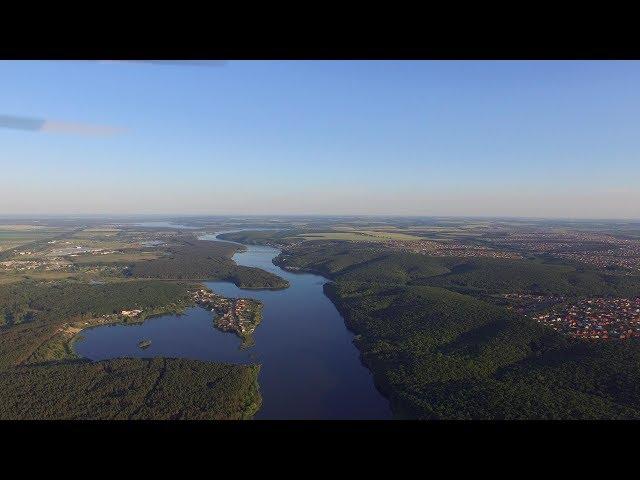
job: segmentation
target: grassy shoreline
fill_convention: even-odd
[[[53,357],[49,356],[46,361],[50,361],[54,360],[58,361],[74,359],[83,359],[84,357],[79,356],[73,345],[82,338],[82,333],[87,330],[104,326],[125,324],[130,325],[139,325],[149,320],[166,315],[182,315],[191,305],[185,305],[179,308],[176,308],[172,306],[158,309],[152,312],[133,319],[124,317],[120,315],[114,315],[109,318],[101,317],[65,324],[72,332],[72,336],[66,336],[63,330],[49,342],[43,345],[41,348],[47,348],[51,351],[56,352],[61,352],[61,355]]]

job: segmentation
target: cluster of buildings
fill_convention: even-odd
[[[492,249],[485,246],[464,244],[454,242],[448,243],[425,240],[413,241],[391,240],[385,244],[392,248],[437,257],[479,257],[498,258],[517,259],[522,258],[521,254],[517,252],[501,251]]]
[[[130,243],[132,248],[139,247],[154,247],[170,243],[179,235],[176,231],[168,231],[164,232],[162,231],[144,232],[128,231],[125,237],[119,237],[118,241],[122,241],[128,243]]]
[[[48,256],[53,257],[59,257],[64,256],[75,257],[82,254],[91,254],[96,255],[103,254],[122,253],[115,250],[106,250],[102,248],[90,248],[77,245],[75,246],[67,247],[51,251],[47,253]]]
[[[508,308],[522,314],[530,314],[531,312],[538,311],[564,301],[565,297],[558,295],[543,295],[516,293],[510,293],[506,294],[496,295],[510,302]]]
[[[0,270],[9,272],[40,271],[55,271],[69,268],[70,263],[60,259],[56,259],[52,260],[9,260],[0,262]]]
[[[40,251],[32,250],[16,250],[10,258],[4,261],[0,262],[0,271],[13,272],[40,271],[52,271],[67,270],[73,265],[69,258],[87,254],[94,255],[105,255],[123,253],[122,251],[99,248],[93,248],[77,245],[70,241],[62,242],[50,241],[46,244],[55,245],[59,248],[44,249]],[[60,244],[66,245],[60,248]]]
[[[204,289],[199,289],[192,293],[192,297],[196,304],[201,306],[210,310],[227,310],[231,308],[231,300]]]
[[[609,234],[588,232],[577,232],[537,231],[535,232],[516,232],[508,234],[503,238],[492,238],[493,244],[524,252],[537,253],[545,253],[556,258],[570,260],[599,268],[616,267],[632,270],[640,270],[640,241],[626,238],[618,238]]]
[[[640,337],[640,297],[634,299],[624,298],[589,298],[570,305],[561,305],[543,314],[533,315],[533,319],[560,332],[573,337],[592,339],[624,339]]]
[[[617,249],[613,249],[601,251],[558,252],[552,254],[552,256],[579,262],[600,268],[614,267],[618,267],[631,270],[640,270],[640,242],[637,245],[627,246]]]
[[[620,239],[608,234],[601,234],[589,232],[574,232],[576,231],[564,232],[539,230],[534,232],[514,232],[500,238],[492,238],[492,243],[528,252],[537,253],[543,253],[574,249],[586,243],[593,244],[595,243],[600,244],[605,248],[612,246],[619,246],[633,241],[630,240]]]
[[[249,300],[243,299],[232,300],[232,307],[226,312],[218,316],[215,321],[216,327],[224,331],[235,331],[240,337],[244,337],[253,333],[257,325],[254,320],[247,315],[249,304]]]
[[[514,252],[494,250],[488,248],[468,246],[465,246],[461,248],[445,248],[436,250],[432,255],[437,256],[469,257],[501,258],[506,259],[521,259],[522,257],[521,253]]]
[[[199,289],[192,294],[195,302],[202,307],[216,312],[217,316],[214,321],[217,328],[223,331],[233,331],[238,335],[243,338],[251,335],[259,323],[261,318],[260,313],[260,303],[254,300],[248,299],[233,299],[225,298],[203,289]]]

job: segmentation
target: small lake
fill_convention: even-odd
[[[182,315],[168,315],[148,320],[140,325],[125,325],[103,326],[83,331],[74,346],[78,354],[94,361],[118,357],[177,357],[238,364],[258,363],[262,366],[259,381],[263,404],[256,418],[263,419],[391,419],[388,402],[374,387],[371,373],[361,364],[358,351],[352,341],[353,337],[332,302],[324,295],[323,286],[328,280],[318,275],[286,272],[271,262],[280,250],[261,246],[247,246],[247,250],[232,257],[238,264],[261,268],[289,280],[290,288],[278,291],[258,290],[243,290],[228,282],[204,282],[214,292],[229,297],[248,297],[260,300],[264,303],[263,320],[254,333],[255,347],[240,349],[241,340],[235,334],[218,331],[213,324],[213,314],[199,307],[190,308]],[[143,339],[151,339],[152,345],[143,351],[136,345]],[[204,235],[202,239],[215,240],[215,235]]]

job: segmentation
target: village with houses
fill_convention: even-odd
[[[193,292],[193,299],[197,305],[208,310],[215,312],[214,325],[223,332],[233,331],[243,340],[243,346],[248,346],[253,343],[251,336],[262,319],[262,303],[256,300],[243,298],[225,298],[203,288]]]
[[[536,321],[566,335],[577,338],[590,339],[617,339],[621,340],[640,337],[640,297],[636,298],[587,298],[567,304],[561,304],[543,313],[531,316]]]
[[[594,340],[602,340],[615,339],[622,340],[640,337],[640,298],[619,298],[597,297],[567,298],[561,295],[549,295],[518,293],[508,293],[495,296],[508,302],[506,309],[530,318],[541,324],[569,337]]]

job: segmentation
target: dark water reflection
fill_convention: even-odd
[[[374,387],[370,372],[361,364],[358,352],[352,342],[353,335],[346,329],[344,321],[322,289],[325,279],[317,275],[289,273],[272,264],[272,259],[279,251],[269,247],[249,246],[246,252],[235,254],[234,259],[238,264],[258,267],[276,274],[290,281],[289,289],[278,291],[243,290],[228,282],[205,282],[216,293],[231,297],[249,297],[261,300],[264,304],[263,320],[254,335],[256,346],[245,350],[240,349],[240,339],[233,334],[221,332],[214,328],[211,313],[199,308],[191,308],[182,316],[169,315],[149,320],[141,325],[127,326],[121,325],[100,327],[82,332],[83,339],[75,343],[78,354],[94,360],[128,356],[141,357],[166,356],[232,363],[260,363],[262,368],[259,380],[264,405],[256,418],[271,419],[382,419],[391,418],[388,403]],[[137,343],[142,339],[151,339],[152,345],[145,350],[138,349]]]

